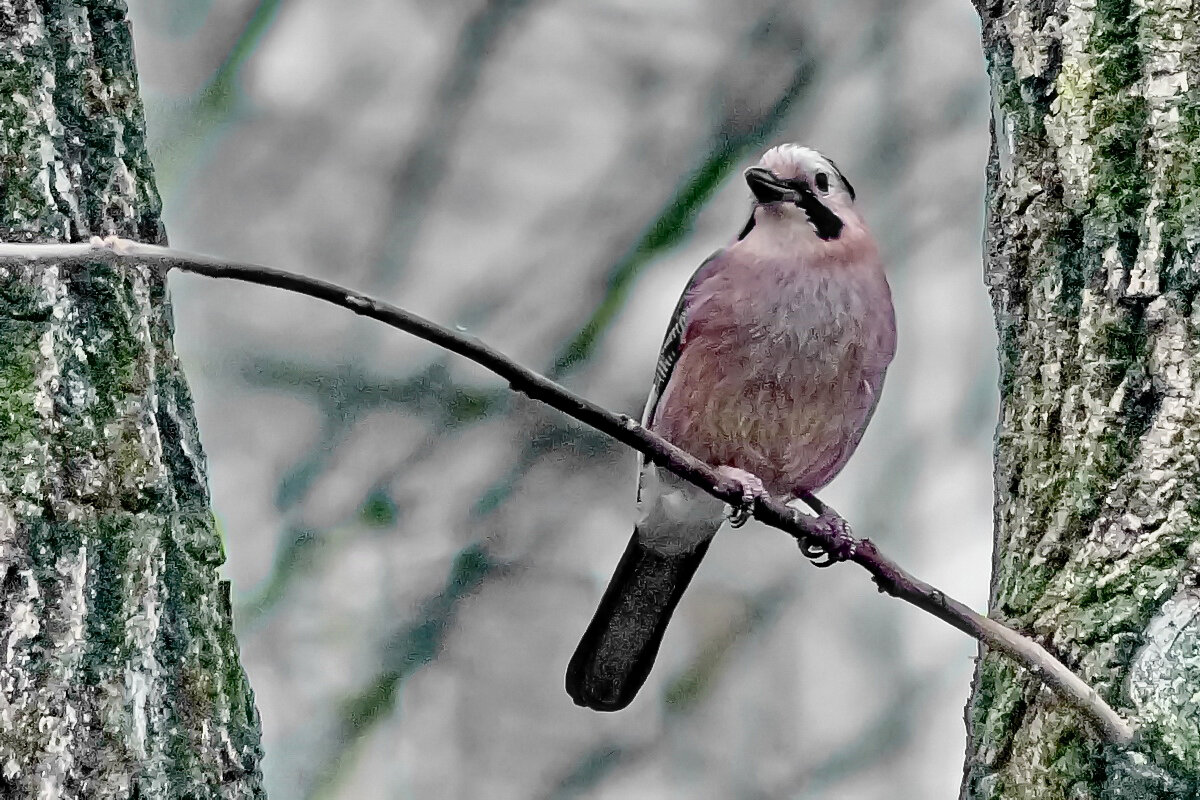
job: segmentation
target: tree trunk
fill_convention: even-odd
[[[982,654],[967,711],[969,741],[963,791],[964,798],[1167,798],[1200,796],[1200,333],[1200,263],[1200,9],[1190,0],[978,0],[993,100],[993,143],[989,169],[986,275],[999,330],[1002,404],[996,449],[996,503],[991,615],[1035,636],[1089,682],[1139,729],[1143,737],[1129,753],[1107,747],[1033,677],[996,654]]]
[[[238,798],[262,796],[258,718],[232,635],[228,588],[216,575],[224,553],[212,516],[191,399],[173,351],[171,315],[163,276],[139,269],[32,267],[0,270],[0,798]],[[163,244],[165,237],[145,137],[129,28],[122,0],[0,0],[0,239],[7,241],[77,241],[109,233]]]

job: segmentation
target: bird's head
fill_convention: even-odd
[[[755,199],[755,212],[741,238],[748,234],[760,209],[769,209],[772,214],[785,220],[809,226],[818,238],[826,241],[840,238],[848,215],[853,211],[855,196],[854,189],[831,160],[816,150],[795,144],[783,144],[767,151],[756,166],[746,170],[744,175]]]

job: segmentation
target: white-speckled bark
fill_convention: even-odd
[[[118,270],[99,264],[87,269],[44,266],[0,269],[0,798],[248,798],[261,796],[258,718],[236,654],[227,595],[215,572],[223,556],[208,503],[203,461],[187,388],[172,351],[170,310],[162,277],[143,270]],[[144,126],[123,2],[71,0],[53,4],[0,0],[0,215],[0,239],[15,241],[79,240],[111,233],[159,242],[164,240],[151,168],[143,145]]]
[[[1200,202],[1200,9],[1193,0],[978,0],[993,91],[994,143],[989,175],[989,218],[986,274],[1001,340],[1002,402],[996,457],[996,532],[991,614],[1033,634],[1093,685],[1145,735],[1133,753],[1113,752],[1028,676],[992,654],[981,659],[968,712],[969,740],[964,798],[1056,798],[1195,797],[1200,790],[1200,627],[1196,622],[1200,574]]]

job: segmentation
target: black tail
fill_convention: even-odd
[[[615,711],[624,708],[633,700],[649,673],[671,616],[709,546],[708,539],[690,551],[675,555],[662,555],[645,547],[636,529],[595,614],[571,660],[566,673],[566,689],[576,704],[600,711]]]

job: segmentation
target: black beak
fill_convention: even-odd
[[[757,202],[761,204],[777,202],[793,202],[799,204],[800,194],[796,187],[789,182],[783,182],[769,170],[759,167],[752,167],[745,171],[744,176]]]

